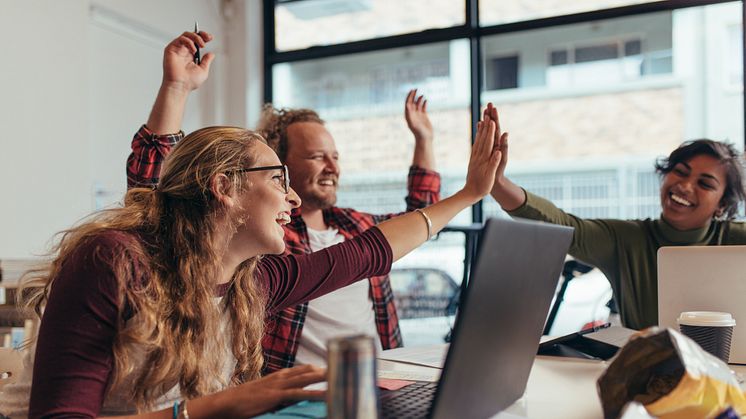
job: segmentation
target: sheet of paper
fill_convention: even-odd
[[[436,368],[442,368],[445,360],[449,345],[446,343],[441,345],[433,345],[423,346],[405,347],[384,351],[379,354],[378,358],[393,361],[417,365],[421,365]]]
[[[377,386],[382,389],[394,391],[405,387],[409,385],[414,384],[414,381],[411,381],[398,379],[378,378],[377,382]]]
[[[377,371],[379,379],[388,379],[399,380],[414,381],[437,382],[440,376],[441,370],[439,369],[431,368],[431,369],[420,371],[404,371],[382,370]]]
[[[638,332],[637,331],[619,326],[613,326],[608,328],[599,330],[599,331],[587,334],[586,337],[616,346],[621,347],[625,345],[631,336]]]

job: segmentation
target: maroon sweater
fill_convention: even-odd
[[[111,231],[99,235],[76,250],[62,268],[52,288],[40,327],[34,365],[29,417],[96,417],[103,403],[113,366],[112,348],[120,317],[118,282],[111,269],[109,261],[115,256],[127,252],[127,248],[137,244],[138,239],[134,234]],[[374,227],[362,235],[338,245],[308,255],[267,256],[262,259],[257,271],[257,279],[268,291],[268,314],[308,301],[364,278],[387,274],[392,264],[392,250],[380,230]],[[133,260],[133,266],[147,266],[144,260]]]

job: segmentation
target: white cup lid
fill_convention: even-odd
[[[705,311],[692,311],[690,312],[682,312],[677,320],[678,325],[701,326],[712,326],[716,327],[731,326],[735,326],[736,324],[735,320],[730,313]]]

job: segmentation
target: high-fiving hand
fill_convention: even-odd
[[[497,111],[497,109],[489,102],[483,114],[483,121],[494,121],[496,129],[495,134],[495,142],[494,147],[500,151],[501,159],[497,169],[495,182],[499,182],[503,180],[504,174],[508,159],[508,132],[502,132]]]
[[[485,111],[483,120],[477,123],[477,131],[475,140],[472,149],[468,169],[466,183],[463,189],[471,195],[475,197],[477,201],[489,193],[493,186],[498,169],[502,163],[503,156],[501,139],[499,133],[499,123],[496,118],[496,112],[490,103]]]

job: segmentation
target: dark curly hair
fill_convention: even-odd
[[[686,162],[699,155],[706,155],[716,158],[725,169],[726,173],[726,184],[724,193],[720,203],[723,210],[722,219],[734,219],[737,212],[739,203],[746,200],[746,192],[744,188],[744,162],[740,152],[738,152],[732,144],[708,139],[698,139],[686,142],[670,153],[669,157],[659,159],[655,165],[656,172],[662,177],[672,171],[677,164]]]
[[[256,131],[258,131],[266,140],[269,146],[275,151],[282,162],[286,161],[288,149],[288,141],[287,130],[290,125],[297,122],[312,122],[324,124],[324,122],[315,111],[303,108],[295,109],[282,108],[278,109],[269,103],[264,105]]]

